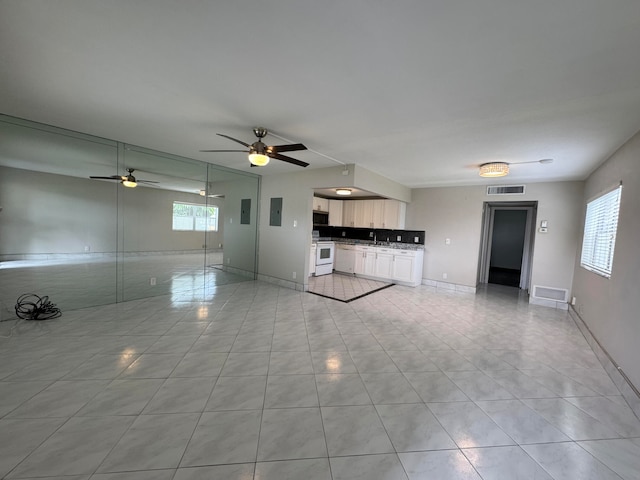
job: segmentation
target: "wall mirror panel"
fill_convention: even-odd
[[[16,298],[25,292],[48,296],[62,311],[169,294],[171,301],[205,299],[222,286],[255,279],[257,221],[239,228],[240,198],[258,198],[259,177],[202,162],[6,116],[0,116],[0,268],[0,316],[11,319]],[[90,176],[126,175],[128,168],[133,168],[136,179],[158,183],[140,183],[134,188],[125,188],[118,180],[93,180]]]

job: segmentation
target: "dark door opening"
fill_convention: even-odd
[[[531,278],[531,268],[533,256],[534,230],[537,206],[537,201],[522,201],[520,202],[484,202],[482,236],[477,280],[479,284],[488,283],[517,287],[528,291]]]
[[[520,285],[522,261],[526,230],[527,210],[496,210],[494,216],[488,283],[517,287]]]

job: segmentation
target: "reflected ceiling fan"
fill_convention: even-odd
[[[128,174],[121,176],[117,175],[107,176],[91,176],[88,178],[94,179],[115,180],[120,182],[123,186],[131,188],[135,188],[139,183],[150,184],[156,184],[160,182],[145,180],[137,180],[133,175],[134,170],[136,169],[130,168],[127,169]]]
[[[548,158],[533,161],[517,162],[490,162],[477,165],[479,169],[479,176],[487,178],[493,178],[505,176],[509,173],[509,166],[514,165],[529,164],[533,163],[548,164],[553,162],[554,159]]]
[[[280,154],[284,152],[305,150],[308,148],[301,143],[273,146],[269,146],[261,141],[268,133],[268,129],[261,127],[257,127],[252,130],[258,139],[254,144],[249,144],[224,134],[217,133],[217,135],[227,138],[248,148],[248,150],[200,150],[200,152],[242,152],[249,153],[249,160],[252,166],[266,166],[271,158],[279,160],[303,167],[308,167],[308,163]]]

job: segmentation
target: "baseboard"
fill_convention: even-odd
[[[257,274],[257,280],[287,288],[298,291],[305,291],[305,284],[302,284],[291,281],[278,278],[262,274]],[[306,289],[308,289],[308,284],[306,284]]]
[[[600,344],[584,321],[573,307],[568,309],[571,317],[578,327],[596,355],[599,361],[611,379],[620,391],[623,397],[638,418],[640,418],[640,392],[632,383],[621,368]]]
[[[439,289],[459,292],[464,293],[476,293],[476,287],[473,287],[465,285],[457,284],[446,282],[442,282],[423,278],[421,284],[427,286],[433,287]]]

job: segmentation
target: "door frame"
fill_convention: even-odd
[[[530,286],[532,269],[532,264],[534,248],[535,230],[537,210],[537,201],[531,201],[511,202],[507,201],[505,202],[484,202],[483,207],[483,214],[478,272],[477,279],[477,283],[488,283],[490,264],[491,251],[495,213],[498,210],[524,210],[527,212],[521,269],[520,281],[519,288],[528,291]]]

